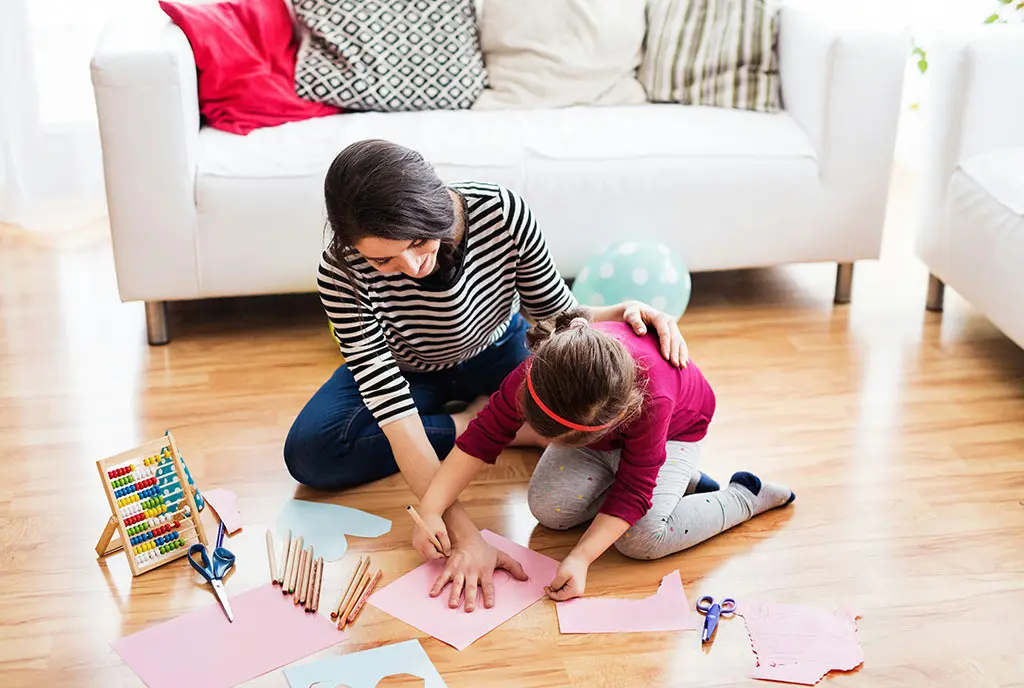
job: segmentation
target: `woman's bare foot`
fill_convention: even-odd
[[[456,437],[460,436],[468,427],[469,424],[486,405],[488,401],[488,397],[477,397],[466,409],[451,416],[455,425]]]

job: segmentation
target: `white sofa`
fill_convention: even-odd
[[[949,285],[1019,345],[1024,347],[1024,26],[993,25],[962,33],[938,37],[928,46],[929,90],[922,104],[926,119],[929,158],[925,167],[916,249],[930,273],[927,308],[942,310],[944,285]]]
[[[848,301],[854,260],[878,258],[909,39],[902,33],[788,4],[782,11],[779,47],[785,112],[770,114],[677,105],[652,105],[525,110],[346,114],[263,129],[242,137],[200,126],[194,59],[186,36],[155,8],[143,7],[110,18],[92,60],[119,291],[123,301],[146,301],[150,343],[167,342],[166,300],[312,291],[324,237],[322,178],[333,157],[348,143],[370,137],[390,139],[423,152],[445,180],[476,179],[501,183],[521,192],[534,209],[562,274],[570,278],[602,243],[625,236],[658,239],[677,249],[693,272],[811,262],[838,262],[835,301]]]

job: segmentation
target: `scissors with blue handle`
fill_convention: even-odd
[[[730,616],[734,614],[736,607],[735,601],[731,598],[724,598],[719,605],[712,596],[704,596],[699,599],[696,605],[697,610],[706,616],[702,633],[702,644],[710,641],[717,627],[720,616]]]
[[[222,547],[215,548],[213,552],[213,559],[212,564],[207,552],[206,546],[199,542],[190,546],[188,553],[188,559],[193,568],[201,574],[212,586],[216,595],[230,622],[233,622],[233,615],[223,583],[223,577],[233,566],[235,562],[235,555]],[[201,555],[201,563],[197,562],[192,556],[197,552]]]

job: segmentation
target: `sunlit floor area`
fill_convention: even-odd
[[[691,602],[703,594],[857,610],[865,662],[858,671],[826,677],[823,686],[1024,686],[1019,620],[1024,611],[1024,353],[949,289],[944,314],[924,311],[927,273],[911,252],[912,175],[896,175],[883,259],[857,263],[851,304],[833,305],[834,264],[695,275],[691,305],[680,323],[692,355],[717,391],[718,410],[702,455],[702,469],[721,482],[740,469],[792,487],[798,500],[686,552],[651,562],[630,561],[611,549],[591,569],[587,594],[641,597],[653,594],[663,575],[678,569]],[[93,549],[110,513],[95,462],[172,431],[200,489],[223,487],[236,491],[245,527],[228,541],[239,562],[226,585],[239,592],[269,580],[264,536],[285,500],[297,495],[360,508],[393,520],[390,533],[375,539],[349,538],[349,553],[324,575],[324,599],[336,598],[357,556],[370,551],[384,572],[381,588],[418,565],[404,511],[411,494],[398,476],[352,491],[326,495],[298,488],[285,469],[281,451],[289,425],[306,400],[341,362],[315,294],[171,304],[172,343],[152,348],[146,344],[143,305],[119,303],[108,235],[101,226],[41,235],[8,227],[0,230],[0,641],[0,683],[6,688],[143,686],[110,645],[130,633],[212,603],[210,592],[182,559],[134,579],[123,554],[98,559]],[[756,664],[742,619],[722,620],[714,644],[702,650],[698,632],[560,636],[553,603],[544,599],[460,652],[368,606],[345,642],[313,657],[359,650],[398,640],[418,638],[450,687],[767,686],[748,677]],[[539,527],[526,505],[526,488],[538,451],[509,451],[463,496],[475,523],[553,557],[564,556],[579,535]],[[180,671],[181,685],[196,685],[187,657],[168,657],[168,671]],[[280,670],[249,685],[286,686]]]

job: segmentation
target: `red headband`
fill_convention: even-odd
[[[588,426],[575,423],[565,419],[555,413],[550,409],[541,401],[534,388],[531,377],[532,371],[532,365],[527,371],[526,380],[527,386],[533,400],[544,413],[557,422],[571,429],[584,432],[591,432],[603,430],[609,427],[613,423],[611,422],[596,426]]]

